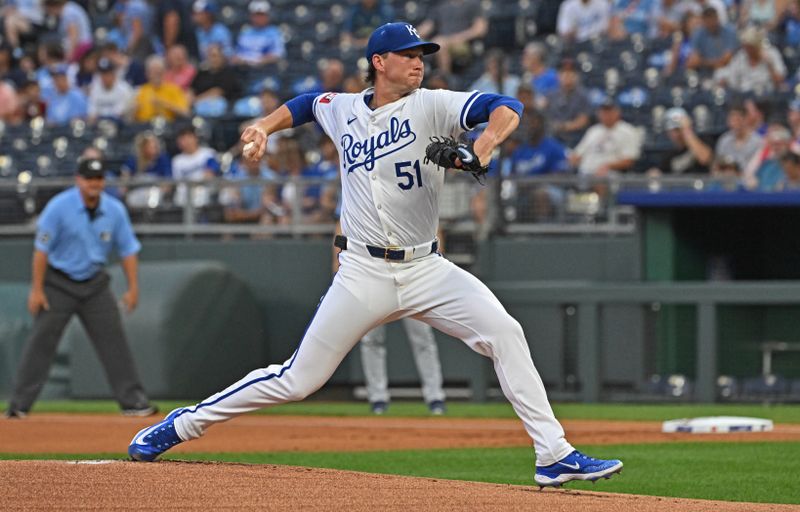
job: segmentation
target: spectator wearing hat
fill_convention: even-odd
[[[612,98],[608,98],[599,105],[597,111],[598,123],[589,128],[579,143],[569,156],[570,162],[583,175],[603,177],[612,172],[624,172],[630,170],[638,159],[641,153],[642,135],[638,129],[621,119],[620,108]]]
[[[134,119],[138,122],[149,122],[158,117],[162,117],[171,122],[178,117],[188,116],[190,112],[189,98],[177,85],[164,81],[165,65],[163,60],[160,56],[154,55],[148,58],[145,65],[148,81],[138,89],[134,104]]]
[[[68,59],[72,62],[77,62],[84,53],[91,49],[93,42],[91,23],[85,9],[75,2],[64,0],[44,0],[44,4],[47,14],[59,20],[58,31],[60,37]]]
[[[115,397],[125,415],[143,416],[154,414],[158,410],[150,404],[139,379],[122,324],[118,303],[109,286],[110,278],[104,269],[113,248],[118,254],[129,286],[120,301],[129,313],[137,307],[139,295],[137,273],[140,244],[135,236],[125,207],[117,200],[105,192],[104,165],[99,159],[84,159],[79,162],[74,186],[54,196],[47,204],[38,220],[32,263],[31,289],[28,298],[28,309],[34,317],[32,332],[24,347],[18,366],[6,416],[10,418],[23,418],[27,415],[46,381],[57,345],[67,324],[75,314],[79,317],[103,365]]]
[[[713,157],[713,152],[710,145],[711,140],[704,140],[693,131],[691,118],[683,108],[675,107],[666,111],[664,118],[664,129],[672,146],[665,155],[657,171],[662,173],[673,174],[708,174]]]
[[[715,77],[719,85],[740,93],[754,93],[757,97],[772,93],[783,85],[787,70],[779,51],[773,46],[766,44],[764,32],[760,29],[752,26],[742,31],[739,39],[742,46],[735,54],[727,66],[719,70]]]
[[[721,135],[717,141],[715,148],[715,154],[719,157],[726,156],[735,161],[739,169],[744,169],[756,154],[762,146],[762,137],[751,128],[746,121],[746,111],[743,104],[738,102],[731,105],[728,111],[727,120],[728,130]]]
[[[215,20],[218,9],[216,3],[210,0],[196,0],[192,6],[192,18],[195,24],[195,36],[197,41],[199,60],[205,62],[208,58],[208,48],[212,45],[217,45],[221,47],[225,56],[229,57],[233,55],[233,40],[230,30],[223,24]]]
[[[552,133],[563,142],[574,144],[589,125],[590,121],[591,104],[588,92],[580,84],[580,78],[572,59],[564,59],[561,63],[558,75],[560,87],[546,96],[546,116],[549,122]]]
[[[609,0],[566,0],[559,8],[557,20],[557,33],[568,42],[581,42],[605,35],[608,31],[611,13]]]
[[[277,62],[286,56],[285,46],[282,33],[278,27],[271,25],[270,14],[270,3],[265,0],[255,0],[250,2],[248,8],[250,15],[250,24],[243,27],[237,38],[235,52],[232,63],[253,66],[260,66]]]
[[[68,66],[65,64],[59,64],[50,69],[54,84],[54,88],[43,98],[47,105],[46,120],[48,124],[55,125],[65,125],[70,123],[74,119],[83,119],[87,117],[88,111],[88,106],[87,99],[83,92],[77,87],[70,85],[67,75]]]
[[[88,105],[88,119],[91,124],[100,119],[110,119],[117,122],[122,122],[129,113],[131,109],[134,97],[134,91],[128,83],[118,77],[115,64],[109,58],[98,58],[96,75],[89,88]]]
[[[738,41],[735,30],[728,24],[721,22],[717,9],[711,6],[703,8],[701,19],[703,24],[692,34],[691,45],[692,50],[687,61],[687,67],[691,69],[708,70],[716,70],[725,67],[731,59],[738,46]]]
[[[130,58],[125,52],[121,51],[118,45],[112,42],[107,42],[100,47],[99,58],[108,58],[116,68],[119,79],[124,80],[134,87],[142,85],[147,81],[145,70],[142,62]]]
[[[417,29],[419,36],[424,39],[434,35],[432,42],[440,45],[440,49],[435,55],[437,62],[438,69],[445,74],[453,73],[453,61],[468,61],[473,54],[470,45],[472,41],[481,39],[486,35],[488,28],[488,21],[481,8],[480,3],[476,0],[446,0],[435,5]]]
[[[74,85],[76,71],[74,66],[70,66],[66,59],[66,56],[60,42],[56,41],[50,41],[39,44],[37,48],[36,58],[40,64],[37,68],[35,63],[31,63],[36,79],[39,83],[43,96],[49,96],[55,89],[54,79],[51,70],[57,67],[63,66],[66,70],[67,75],[70,85]]]

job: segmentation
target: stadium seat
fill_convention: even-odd
[[[782,399],[789,392],[789,383],[784,377],[776,375],[768,375],[764,376],[753,377],[744,379],[742,387],[742,399],[776,401]]]

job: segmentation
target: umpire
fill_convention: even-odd
[[[122,303],[129,313],[138,303],[137,256],[141,246],[134,234],[126,209],[120,201],[103,192],[105,184],[103,163],[96,159],[79,160],[76,178],[76,185],[58,194],[49,201],[39,218],[32,261],[32,280],[27,309],[35,317],[32,333],[25,346],[17,370],[14,390],[5,416],[12,418],[22,418],[28,413],[46,381],[57,345],[70,318],[77,314],[100,358],[123,414],[135,416],[147,416],[157,412],[157,408],[151,406],[140,382],[122,325],[119,308],[109,286],[110,279],[104,268],[112,247],[118,252],[128,285],[128,290],[122,297]]]

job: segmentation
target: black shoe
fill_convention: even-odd
[[[126,416],[137,417],[144,417],[151,416],[157,414],[159,410],[157,406],[149,404],[141,407],[122,409],[122,415]]]
[[[27,416],[27,412],[19,410],[13,409],[8,409],[5,413],[5,417],[8,419],[22,419],[26,417]]]

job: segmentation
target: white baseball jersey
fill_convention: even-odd
[[[365,96],[372,93],[372,88],[358,94],[327,93],[317,97],[313,104],[314,117],[338,147],[343,195],[342,202],[341,227],[344,235],[373,245],[407,247],[429,242],[435,238],[438,224],[438,200],[444,177],[444,170],[423,162],[426,148],[432,136],[456,136],[471,128],[465,125],[469,108],[480,94],[437,90],[418,89],[401,99],[373,110],[366,105]]]

